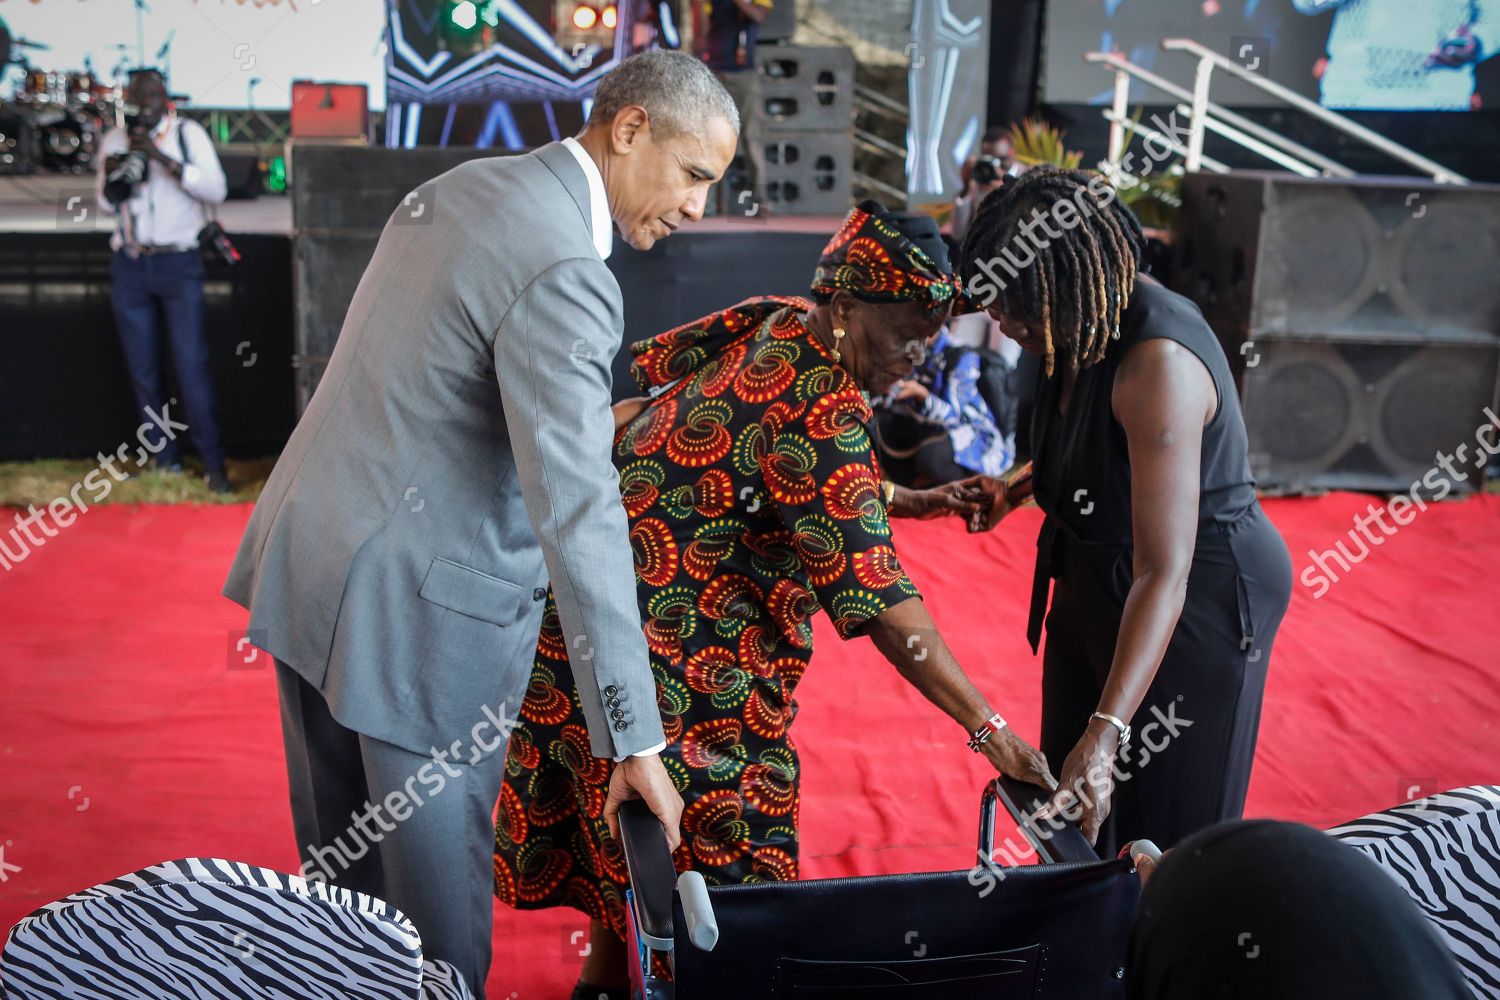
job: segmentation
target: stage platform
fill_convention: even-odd
[[[98,211],[87,213],[87,218],[79,218],[79,206],[93,207],[93,175],[38,174],[23,176],[0,176],[0,233],[23,233],[27,234],[109,232],[113,229],[112,219]],[[218,208],[220,221],[230,234],[293,235],[292,198],[284,195],[264,195],[255,199],[227,201]],[[843,219],[839,216],[771,216],[766,217],[712,216],[691,224],[691,233],[706,234],[742,233],[787,233],[832,235]],[[85,200],[70,204],[75,196]]]
[[[100,211],[91,211],[81,219],[80,206],[95,209],[93,175],[38,174],[23,176],[0,176],[0,233],[24,233],[29,234],[111,232],[114,220]],[[219,207],[220,221],[229,233],[289,236],[292,232],[291,200],[284,196],[269,195],[251,200],[228,201]],[[84,200],[69,204],[75,196]]]

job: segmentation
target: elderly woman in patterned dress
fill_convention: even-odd
[[[962,735],[1003,774],[1055,788],[1043,756],[1007,727],[957,664],[896,557],[887,512],[922,517],[965,511],[951,487],[915,494],[883,483],[873,452],[866,393],[881,393],[907,375],[949,311],[958,290],[935,226],[928,218],[896,215],[869,201],[851,213],[828,246],[815,276],[811,299],[755,298],[633,346],[635,378],[654,397],[619,404],[615,456],[631,530],[640,605],[669,746],[661,754],[685,801],[678,869],[696,868],[712,884],[797,878],[799,764],[790,729],[797,710],[793,692],[812,655],[812,615],[821,608],[844,640],[866,635],[897,671],[962,728]],[[624,893],[627,882],[622,853],[603,816],[611,763],[592,756],[562,634],[549,596],[529,692],[510,742],[497,828],[496,893],[516,908],[572,906],[592,917],[589,952],[574,997],[625,996]]]

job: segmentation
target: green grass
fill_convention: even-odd
[[[116,462],[117,470],[131,472],[130,478],[118,482],[104,471],[93,481],[113,484],[108,495],[98,499],[101,487],[81,489],[80,497],[90,505],[101,504],[147,503],[154,504],[197,503],[219,504],[253,502],[258,496],[275,462],[273,458],[229,462],[228,474],[234,491],[220,496],[210,491],[201,472],[189,467],[181,474],[166,474],[149,468],[129,467]],[[0,463],[0,506],[25,508],[31,504],[40,508],[57,498],[70,495],[74,487],[99,468],[98,462],[85,459],[46,459],[33,461]]]

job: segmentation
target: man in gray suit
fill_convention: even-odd
[[[686,54],[655,50],[631,58],[602,80],[584,132],[530,154],[471,161],[418,188],[387,225],[354,297],[322,382],[270,477],[241,544],[223,593],[250,610],[248,638],[276,659],[293,818],[305,874],[387,899],[413,919],[427,956],[452,962],[481,999],[491,952],[493,819],[509,726],[524,700],[549,577],[570,647],[593,753],[618,760],[606,810],[612,818],[623,798],[643,797],[677,844],[682,803],[656,752],[665,745],[638,611],[631,553],[611,452],[610,368],[623,336],[621,292],[606,265],[613,223],[628,243],[642,251],[702,213],[707,193],[733,156],[739,126],[737,108],[710,71]]]

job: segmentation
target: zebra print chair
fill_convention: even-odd
[[[398,909],[367,895],[246,864],[215,859],[191,858],[161,863],[84,890],[39,908],[13,927],[0,960],[0,995],[11,1000],[162,1000],[169,997],[270,998],[277,1000],[473,1000],[467,985],[448,963],[422,960],[419,933]]]
[[[1328,830],[1329,834],[1367,854],[1400,883],[1445,938],[1477,997],[1500,1000],[1500,785],[1474,785],[1418,799]]]

